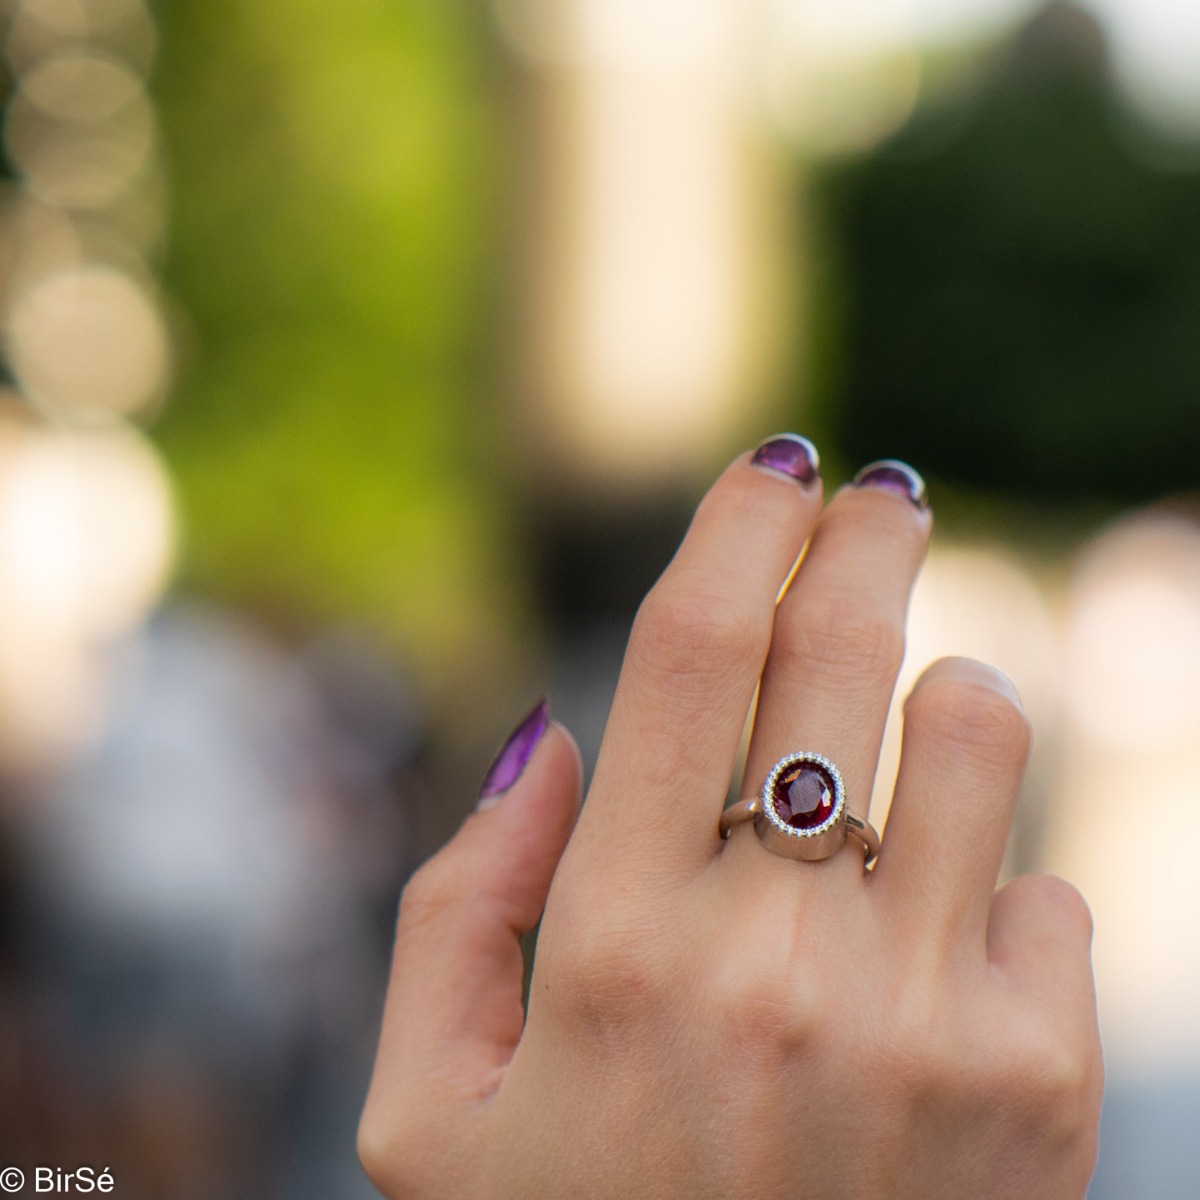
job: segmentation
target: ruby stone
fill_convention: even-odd
[[[773,785],[771,802],[776,815],[786,824],[796,829],[809,830],[821,826],[833,815],[835,804],[834,782],[826,770],[813,762],[800,762],[781,770]]]

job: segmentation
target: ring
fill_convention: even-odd
[[[880,848],[879,835],[869,822],[850,812],[846,805],[843,778],[835,764],[820,754],[800,750],[782,757],[769,772],[757,797],[742,800],[726,809],[720,817],[719,833],[725,839],[736,824],[752,819],[758,836],[770,850],[786,857],[810,861],[822,860],[836,854],[851,833],[862,843],[865,853],[864,866],[875,858]]]

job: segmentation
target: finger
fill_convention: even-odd
[[[836,762],[845,780],[849,809],[866,816],[885,722],[904,650],[904,628],[909,594],[926,551],[932,524],[919,476],[906,467],[912,487],[903,494],[871,484],[873,467],[858,476],[864,482],[836,494],[818,523],[805,559],[777,613],[747,761],[745,793],[754,793],[775,762],[789,752],[809,749]],[[862,861],[839,853],[834,868],[861,872]],[[890,484],[900,466],[889,466],[884,479]]]
[[[1070,883],[1049,874],[1032,874],[1014,879],[994,894],[987,929],[988,959],[1027,992],[1065,1003],[1095,1006],[1091,964],[1092,919],[1087,903]]]
[[[1030,727],[1013,684],[999,671],[969,659],[947,658],[932,664],[917,682],[906,703],[900,768],[874,883],[889,912],[908,927],[911,936],[954,942],[965,938],[983,947],[988,917],[1030,745]]]
[[[546,722],[544,706],[523,723],[526,756],[530,737],[543,730],[522,773],[502,794],[489,796],[449,843],[414,874],[402,897],[392,968],[374,1074],[360,1130],[360,1154],[371,1177],[387,1179],[399,1134],[468,1110],[494,1092],[518,1042],[524,1021],[522,995],[524,967],[519,938],[539,920],[558,861],[570,837],[580,801],[582,771],[576,745],[562,726]]]
[[[1048,1091],[1053,1113],[1043,1127],[1047,1137],[1065,1136],[1077,1141],[1081,1130],[1095,1131],[1103,1094],[1104,1069],[1091,958],[1092,919],[1087,904],[1072,885],[1047,873],[1018,877],[994,894],[987,931],[988,971],[1001,986],[995,996],[999,1005],[990,1024],[998,1028],[1016,1019],[1024,1033],[1026,1079]],[[1080,1180],[1086,1180],[1094,1166],[1096,1148],[1093,1135],[1079,1142]]]
[[[821,504],[821,491],[813,450],[805,475],[788,476],[761,463],[765,451],[775,454],[781,439],[772,439],[753,456],[744,455],[725,471],[701,503],[678,553],[642,605],[634,624],[588,800],[576,841],[577,853],[599,845],[612,860],[632,865],[652,857],[656,873],[676,854],[688,861],[711,856],[716,842],[716,822],[726,794],[744,724],[768,649],[776,600],[803,547]],[[800,438],[787,444],[808,447]]]
[[[1091,954],[1092,918],[1084,898],[1068,882],[1048,874],[1033,874],[1014,879],[994,895],[986,934],[989,965],[996,967],[1026,1003],[1002,1001],[1010,1011],[1028,1011],[1039,1015],[1047,1054],[1041,1062],[1052,1086],[1060,1088],[1066,1127],[1079,1128],[1079,1100],[1090,1110],[1098,1109],[1103,1091],[1103,1066]],[[1083,1123],[1094,1126],[1094,1111],[1082,1114]]]

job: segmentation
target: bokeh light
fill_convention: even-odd
[[[158,398],[164,385],[167,368],[167,338],[162,318],[144,290],[128,277],[108,267],[90,266],[46,277],[14,303],[8,325],[9,355],[22,387],[33,402],[51,413],[85,418],[138,412]]]
[[[809,0],[777,0],[771,5],[772,33],[767,45],[764,78],[768,109],[776,125],[805,152],[818,155],[850,154],[868,150],[900,127],[912,114],[920,93],[922,68],[912,31],[911,15],[898,0],[874,0],[870,3],[831,5]]]
[[[528,64],[536,102],[554,117],[535,124],[542,156],[556,167],[533,188],[527,282],[530,316],[525,375],[538,402],[534,427],[557,446],[558,473],[579,481],[613,480],[646,488],[657,478],[685,475],[710,459],[752,408],[765,342],[751,315],[761,316],[770,282],[762,257],[761,167],[756,171],[741,81],[747,28],[745,11],[725,0],[697,3],[576,3],[556,5],[510,0],[498,6],[499,25]]]
[[[0,417],[0,572],[4,614],[0,636],[0,769],[18,777],[52,770],[76,753],[102,726],[106,684],[105,655],[113,643],[144,620],[166,587],[174,546],[173,506],[166,468],[143,435],[121,423],[128,415],[145,415],[164,397],[171,351],[147,253],[157,242],[161,225],[154,113],[143,82],[153,53],[153,25],[141,0],[19,0],[8,11],[6,54],[16,82],[4,116],[4,141],[17,178],[7,187],[1,212],[3,346],[16,393],[6,393]],[[38,423],[35,413],[69,428]]]
[[[1200,529],[1192,519],[1166,516],[1136,518],[1113,530],[1090,548],[1072,589],[1066,646],[1068,711],[1082,733],[1101,747],[1127,747],[1142,752],[1161,750],[1200,736]]]
[[[65,119],[61,110],[89,97],[72,96],[61,91],[62,77],[55,69],[61,64],[51,63],[52,74],[47,78],[44,68],[33,77],[40,90],[42,103],[36,103],[33,98],[17,97],[10,106],[5,131],[5,141],[10,157],[33,192],[46,202],[67,208],[98,209],[113,204],[147,166],[153,143],[153,125],[150,106],[139,90],[114,113],[106,113],[99,119]],[[48,101],[58,104],[60,112],[50,112],[44,105]],[[56,95],[51,84],[61,87]]]
[[[92,121],[108,119],[142,96],[144,91],[142,81],[130,68],[111,58],[92,52],[69,49],[48,57],[24,75],[21,86],[24,96],[45,114],[65,120]]]
[[[43,278],[64,270],[77,268],[83,260],[82,238],[78,227],[68,214],[35,199],[22,189],[8,188],[0,206],[0,236],[4,265],[0,290],[6,312],[13,299],[24,295]]]
[[[169,481],[162,461],[142,435],[118,426],[102,432],[70,432],[41,429],[19,414],[10,396],[0,417],[0,768],[23,772],[57,762],[95,733],[103,711],[103,651],[114,639],[136,627],[156,602],[167,579],[174,552],[174,520]]]
[[[1186,0],[1089,0],[1089,6],[1102,18],[1112,34],[1119,78],[1129,98],[1148,118],[1176,135],[1192,135],[1200,126],[1200,74],[1196,66],[1200,53],[1200,9]]]
[[[614,79],[589,82],[570,133],[578,174],[564,194],[547,199],[562,206],[547,227],[560,235],[545,251],[540,342],[534,352],[544,393],[556,399],[545,420],[569,451],[596,470],[634,476],[694,462],[725,437],[738,393],[743,309],[749,284],[736,214],[742,201],[734,167],[736,149],[719,94],[700,82],[673,83]]]
[[[1068,739],[1061,768],[1050,861],[1079,885],[1092,904],[1096,925],[1094,951],[1103,1028],[1115,1078],[1181,1074],[1200,1068],[1200,955],[1194,954],[1196,917],[1200,909],[1200,877],[1191,866],[1192,849],[1200,837],[1200,693],[1200,524],[1188,514],[1151,511],[1128,517],[1097,537],[1080,556],[1069,590],[1066,617]]]
[[[563,66],[588,66],[618,70],[665,72],[721,64],[740,44],[740,7],[729,0],[656,0],[650,3],[620,0],[494,0],[500,27],[514,49],[539,63]]]

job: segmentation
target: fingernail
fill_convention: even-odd
[[[481,788],[477,809],[485,809],[492,806],[520,777],[548,726],[549,720],[549,702],[544,696],[520,723],[501,748],[487,771]]]
[[[920,474],[909,465],[899,460],[889,459],[871,463],[861,469],[852,480],[854,487],[873,487],[893,492],[904,497],[920,509],[927,506],[926,489],[924,481]]]
[[[751,459],[752,464],[778,472],[805,484],[813,482],[819,475],[819,454],[814,444],[806,438],[793,433],[784,433],[773,436],[759,445]]]

